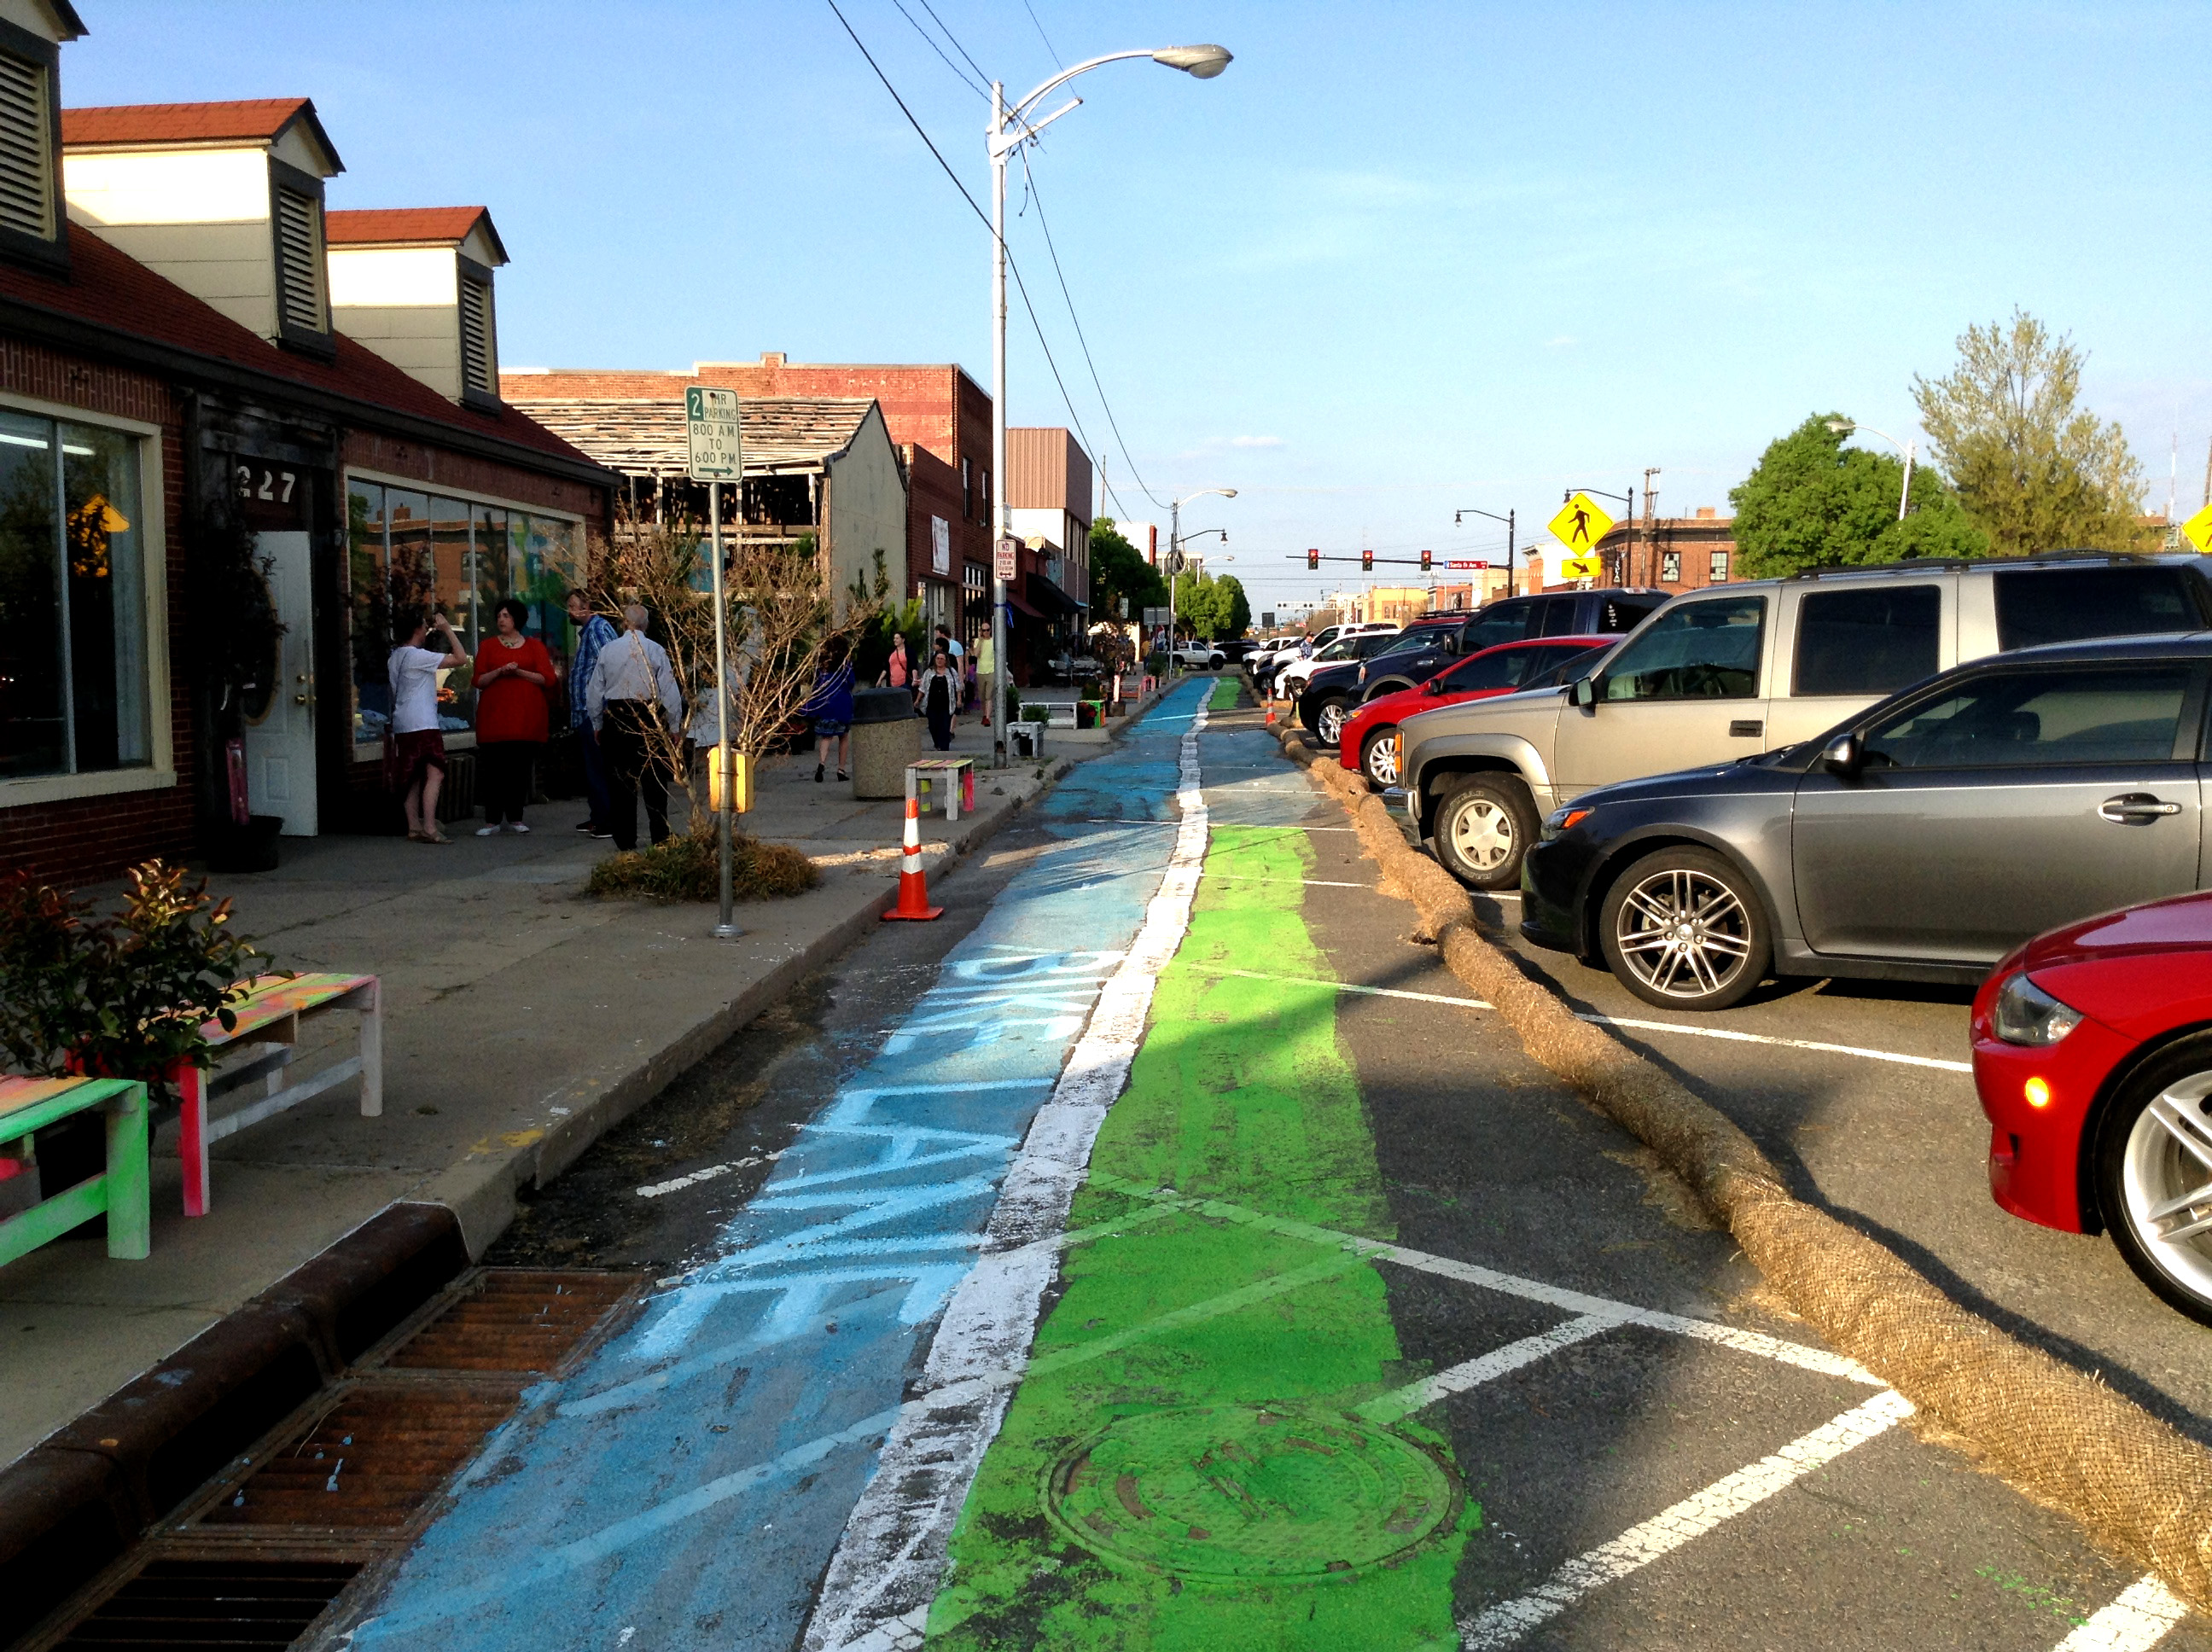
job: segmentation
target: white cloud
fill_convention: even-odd
[[[1563,334],[1553,337],[1548,341],[1546,347],[1549,349],[1571,348],[1578,344],[1579,340],[1576,336]]]
[[[1230,438],[1229,444],[1231,447],[1245,449],[1269,449],[1283,447],[1285,444],[1284,439],[1273,435],[1238,435]]]

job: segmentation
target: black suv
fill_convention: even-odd
[[[1505,598],[1467,614],[1429,616],[1413,621],[1383,650],[1358,663],[1315,671],[1297,707],[1301,723],[1327,745],[1336,744],[1345,720],[1353,707],[1384,694],[1416,687],[1454,660],[1504,642],[1552,636],[1626,634],[1667,601],[1669,594],[1660,589],[1614,587]]]

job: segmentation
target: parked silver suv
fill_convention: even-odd
[[[1588,676],[1565,687],[1463,703],[1412,716],[1401,724],[1406,809],[1446,866],[1471,887],[1512,887],[1542,816],[1591,787],[1749,756],[1806,740],[1883,696],[1955,665],[2012,648],[2101,636],[2190,631],[2212,627],[2212,586],[2203,558],[2072,555],[2005,562],[1911,562],[1717,586],[1677,596],[1629,635]]]

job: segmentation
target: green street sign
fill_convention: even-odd
[[[700,482],[727,482],[738,480],[743,470],[738,394],[733,391],[693,386],[686,389],[686,409],[689,477]]]

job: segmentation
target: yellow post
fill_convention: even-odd
[[[710,811],[718,814],[724,811],[726,794],[732,799],[733,812],[740,814],[751,811],[754,806],[752,771],[748,756],[741,751],[729,750],[729,770],[726,777],[722,764],[725,750],[718,745],[709,749],[710,766]]]

